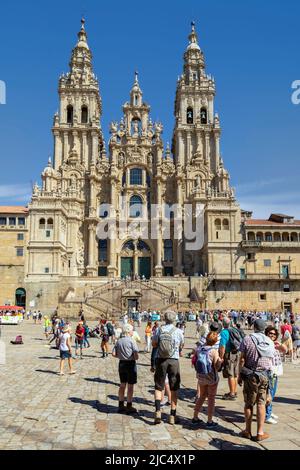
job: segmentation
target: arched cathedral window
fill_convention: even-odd
[[[187,110],[187,124],[193,124],[194,122],[194,115],[193,108],[189,107]]]
[[[39,220],[39,228],[41,229],[45,229],[46,222],[44,218],[43,218]]]
[[[143,206],[142,198],[140,196],[134,195],[136,196],[131,197],[130,202],[130,217],[134,218],[138,218],[142,216]]]
[[[172,262],[173,260],[173,244],[172,240],[165,240],[164,243],[164,261],[168,262]]]
[[[207,124],[208,120],[207,122],[207,109],[204,107],[202,107],[200,112],[201,124]]]
[[[73,124],[73,106],[71,105],[70,104],[67,108],[67,123],[69,124]]]
[[[88,110],[87,106],[82,106],[81,113],[81,123],[85,124],[88,123]]]
[[[101,262],[106,262],[107,260],[107,253],[108,249],[107,239],[103,239],[105,240],[99,240],[98,245],[98,261]]]
[[[142,185],[143,183],[143,174],[142,169],[138,168],[134,168],[130,170],[130,185]]]

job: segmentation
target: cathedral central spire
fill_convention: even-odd
[[[78,41],[76,47],[81,47],[85,48],[89,50],[89,47],[87,41],[87,35],[85,29],[85,20],[83,17],[81,20],[81,29],[78,34]]]
[[[189,42],[190,42],[188,47],[187,50],[191,49],[191,48],[200,50],[200,48],[198,42],[198,36],[195,28],[195,24],[194,20],[191,24],[191,28],[192,28],[191,32],[189,36]]]

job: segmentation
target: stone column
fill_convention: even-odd
[[[137,275],[138,275],[138,257],[137,242],[134,242],[134,255],[133,268],[133,272],[134,276]]]
[[[156,241],[156,255],[155,259],[156,263],[155,270],[155,276],[158,277],[162,277],[163,272],[162,259],[162,235],[160,222],[160,218],[164,216],[162,208],[161,189],[161,180],[157,181],[157,205],[158,203],[160,217],[158,219],[159,226],[158,233],[158,237]]]
[[[209,133],[206,133],[205,136],[205,156],[206,162],[209,162],[210,144],[209,146],[210,142],[210,137]]]
[[[82,134],[82,160],[81,160],[83,165],[86,166],[87,166],[88,162],[87,155],[87,133],[84,131]]]
[[[88,261],[88,265],[87,270],[88,276],[94,277],[96,273],[95,258],[95,249],[96,239],[95,226],[91,224],[88,228],[89,238],[89,242]]]
[[[116,251],[116,232],[115,234],[114,230],[109,239],[109,246],[108,273],[108,277],[113,278],[117,276],[117,269],[116,260],[117,256]],[[115,183],[113,180],[111,183],[111,203],[112,207],[115,208],[116,207],[116,200],[115,202],[116,194],[116,190]],[[113,209],[113,213],[111,215],[110,213],[111,217],[115,217],[115,209],[114,209]]]
[[[215,142],[216,156],[215,154],[216,162],[216,168],[215,166],[216,172],[219,168],[220,156],[220,135],[221,134],[217,133],[215,135]]]
[[[54,131],[54,168],[57,169],[59,168],[62,162],[62,153],[61,144],[60,135],[59,131]]]
[[[95,132],[92,132],[92,150],[91,163],[95,164],[99,154],[98,136],[99,135]]]
[[[176,255],[177,260],[176,265],[176,274],[181,274],[183,270],[182,261],[183,252],[183,248],[182,244],[183,242],[182,237],[182,233],[180,238],[176,240]],[[178,181],[177,182],[177,203],[179,207],[178,213],[175,217],[182,217],[183,212],[182,207],[183,196],[182,193],[182,187],[181,180],[180,180]],[[182,221],[182,230],[183,228],[183,219]]]
[[[68,158],[69,148],[68,136],[68,132],[64,132],[64,145],[63,160],[66,162]]]
[[[184,163],[188,164],[191,158],[191,133],[189,132],[187,132],[186,143],[186,162]]]
[[[184,145],[182,131],[178,132],[178,162],[184,165],[185,156],[184,151]]]

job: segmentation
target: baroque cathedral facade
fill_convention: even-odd
[[[170,307],[229,308],[258,308],[261,288],[247,278],[247,274],[255,274],[248,262],[248,252],[257,250],[256,244],[247,246],[247,225],[252,215],[241,210],[229,181],[229,174],[220,155],[220,120],[213,107],[216,91],[214,79],[206,73],[204,56],[198,43],[197,34],[193,23],[184,55],[183,74],[178,78],[175,102],[175,123],[171,148],[163,143],[163,124],[151,120],[150,107],[144,100],[137,73],[130,94],[130,100],[123,105],[123,117],[120,122],[111,122],[109,143],[107,148],[101,128],[102,104],[98,81],[93,70],[92,56],[83,19],[77,43],[72,52],[69,72],[59,78],[59,111],[55,114],[53,126],[54,154],[42,174],[42,186],[35,185],[29,207],[29,230],[25,274],[25,285],[29,303],[49,311],[58,306],[66,316],[83,307],[90,315],[109,314],[132,307],[165,309]],[[183,217],[185,204],[190,206],[192,220],[195,225],[197,206],[202,208],[201,230],[203,242],[197,249],[190,249],[184,230],[184,221],[180,232],[175,222]],[[137,228],[135,233],[122,233],[123,217]],[[99,232],[99,223],[108,225],[115,221],[109,238]],[[151,225],[155,221],[157,229],[156,236],[151,236]],[[166,221],[170,224],[167,237],[163,227]],[[152,205],[159,208],[153,215]]]

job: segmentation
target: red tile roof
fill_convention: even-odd
[[[260,219],[248,219],[245,221],[245,225],[248,226],[270,226],[287,227],[300,226],[300,220],[295,220],[291,223],[284,223],[276,222],[268,220]]]
[[[30,210],[26,207],[22,206],[0,206],[0,214],[20,214],[27,215],[29,211]]]

